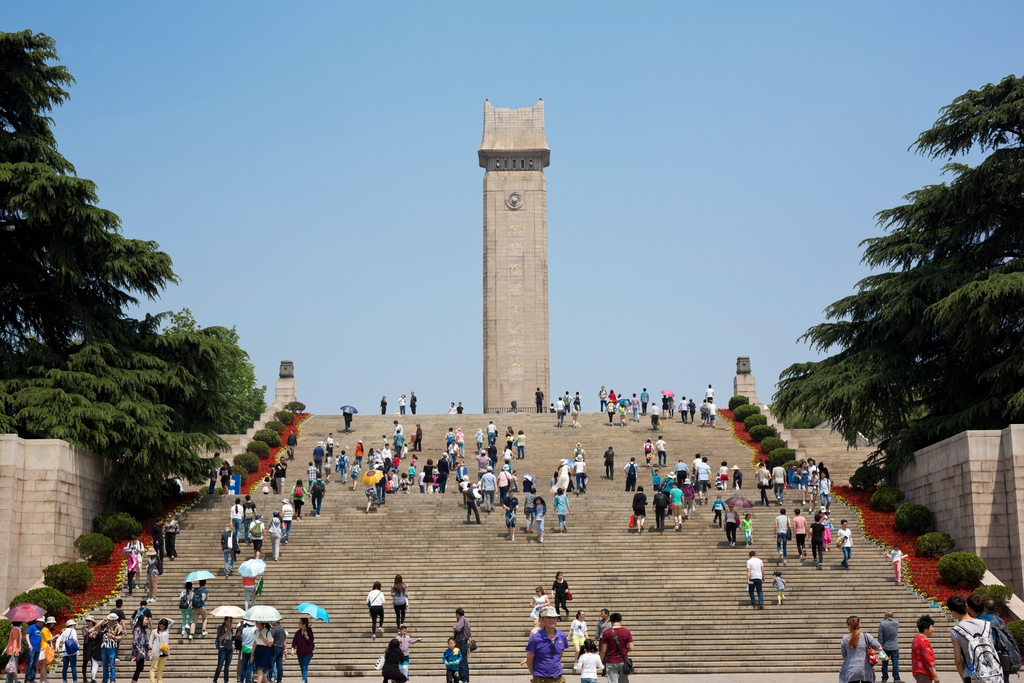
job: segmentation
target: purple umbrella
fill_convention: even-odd
[[[731,506],[735,508],[753,508],[754,506],[750,500],[741,496],[735,496],[727,499],[725,502],[727,506]]]

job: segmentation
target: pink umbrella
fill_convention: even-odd
[[[661,393],[664,396],[671,397],[675,397],[675,395],[673,392],[666,390],[662,390]]]
[[[12,622],[32,622],[46,615],[46,610],[37,605],[29,603],[21,603],[10,608],[3,616]]]

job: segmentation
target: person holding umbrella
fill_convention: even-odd
[[[215,644],[218,654],[218,660],[217,667],[213,676],[213,681],[216,682],[223,666],[224,678],[224,683],[229,683],[229,672],[234,649],[233,646],[233,634],[234,630],[232,617],[226,616],[221,624],[217,629]]]

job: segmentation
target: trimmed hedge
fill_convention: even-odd
[[[269,458],[270,452],[270,447],[263,441],[251,441],[247,446],[247,452],[256,455],[260,459],[265,459]],[[237,462],[237,455],[236,460]]]
[[[1000,608],[1005,608],[1009,600],[1013,594],[1012,588],[1001,585],[987,585],[976,588],[974,592],[984,598],[992,598]]]
[[[276,420],[288,425],[292,424],[295,418],[294,412],[287,410],[275,412],[274,416]]]
[[[765,455],[770,455],[771,452],[777,448],[782,448],[786,446],[786,442],[782,439],[778,437],[770,437],[763,439],[760,443],[761,453]]]
[[[750,405],[742,405],[734,411],[734,420],[741,423],[748,417],[756,414],[760,414],[760,409],[758,406]]]
[[[777,466],[785,466],[785,463],[794,460],[796,453],[795,449],[783,448],[778,448],[773,450],[769,456],[768,464],[770,469],[773,469]]]
[[[954,552],[943,556],[938,562],[938,570],[941,577],[947,581],[961,586],[973,588],[979,584],[986,570],[985,562],[979,556],[966,552]]]
[[[266,423],[265,427],[279,433],[288,428],[284,423],[274,420],[273,420]]]
[[[231,468],[231,473],[242,477],[243,481],[247,478],[250,473],[248,469],[239,465],[233,465]]]
[[[142,525],[126,512],[116,512],[108,514],[101,514],[94,519],[94,528],[97,532],[105,535],[114,541],[126,540],[141,533]]]
[[[893,511],[905,498],[905,494],[901,490],[891,487],[882,487],[875,491],[871,497],[869,503],[872,509],[879,511]]]
[[[247,473],[252,473],[258,471],[260,466],[260,459],[258,456],[251,453],[246,453],[235,456],[234,461],[235,467],[243,467]]]
[[[1018,647],[1022,650],[1024,650],[1024,621],[1018,620],[1007,623],[1007,627],[1017,643]]]
[[[913,533],[924,533],[934,524],[935,520],[934,515],[928,507],[919,504],[913,503],[904,503],[897,508],[895,516],[895,523],[901,530]]]
[[[940,557],[952,551],[955,547],[955,542],[949,534],[940,532],[933,532],[920,535],[917,539],[916,544],[916,550],[918,555],[925,557]]]
[[[73,545],[76,553],[80,557],[87,562],[100,563],[107,562],[114,551],[115,546],[112,540],[108,537],[99,533],[93,533],[89,534],[82,534],[75,540]]]
[[[787,461],[783,463],[783,467],[787,472],[787,483],[788,481],[789,472],[792,467],[800,467],[801,461],[794,459]]]
[[[767,417],[760,414],[754,414],[756,415],[751,415],[744,419],[743,423],[745,428],[748,432],[755,426],[767,424]]]
[[[281,445],[280,435],[272,429],[263,428],[259,430],[254,434],[253,439],[256,441],[261,441],[266,443],[271,448],[277,447]]]
[[[773,426],[763,425],[759,425],[754,427],[748,432],[752,440],[758,442],[765,438],[772,437],[777,437],[778,435],[777,429]]]
[[[63,562],[50,565],[43,569],[44,584],[64,593],[75,593],[84,591],[92,580],[93,572],[85,562]]]
[[[730,398],[728,404],[729,410],[735,411],[737,407],[744,405],[748,405],[749,401],[748,397],[741,395],[737,395]]]
[[[4,619],[0,621],[0,643],[3,643],[5,649],[8,642],[11,628],[12,628],[12,623],[8,620]],[[9,659],[8,655],[4,654],[5,650],[0,650],[0,666],[6,666]]]
[[[284,406],[285,410],[294,413],[300,413],[305,411],[306,407],[304,403],[298,401],[294,401],[288,403]]]
[[[54,616],[58,624],[62,624],[65,618],[71,612],[72,604],[70,598],[60,591],[49,587],[33,589],[15,596],[9,603],[10,607],[23,603],[28,603],[37,605],[45,610],[48,616]]]

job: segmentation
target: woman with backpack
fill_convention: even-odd
[[[303,488],[303,483],[301,479],[297,480],[292,493],[292,504],[295,510],[294,517],[295,520],[301,520],[301,511],[305,496]]]
[[[73,619],[69,619],[66,623],[65,628],[57,639],[56,644],[56,651],[61,653],[63,661],[62,678],[66,682],[69,665],[71,669],[72,680],[77,682],[77,655],[80,649],[77,635],[76,626],[77,622]]]
[[[191,623],[193,616],[192,600],[193,598],[193,584],[187,581],[184,588],[179,596],[178,607],[180,611],[181,619],[181,636],[185,638],[188,627]]]

